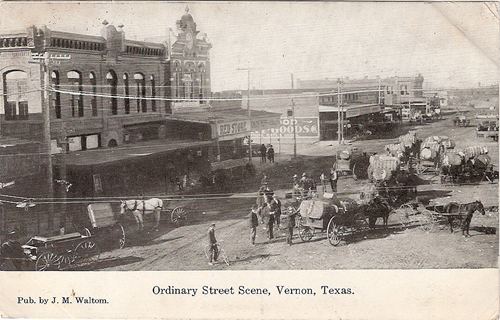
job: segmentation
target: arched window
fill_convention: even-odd
[[[129,85],[129,77],[127,73],[124,73],[123,77],[124,87],[124,93],[125,97],[124,102],[125,110],[125,114],[130,114],[130,100],[129,96],[130,92]]]
[[[56,90],[52,96],[52,105],[53,103],[56,118],[59,119],[61,118],[61,105],[60,92],[56,92],[60,89],[60,79],[59,72],[55,70],[51,72],[51,76],[52,84],[55,90]]]
[[[92,89],[92,94],[91,102],[92,116],[96,116],[98,115],[97,104],[97,95],[96,97],[97,91],[97,81],[94,73],[92,72],[90,72],[89,76],[90,82]]]
[[[117,115],[117,104],[118,106],[117,99],[117,78],[116,73],[112,70],[111,70],[107,73],[106,77],[109,87],[109,92],[111,96],[111,109],[112,115]]]
[[[72,94],[71,97],[71,111],[72,117],[76,117],[78,114],[78,117],[84,117],[83,95],[81,95],[82,91],[82,77],[80,72],[76,71],[68,71],[67,76],[70,86],[71,91],[79,93],[78,95]]]
[[[150,76],[151,94],[152,99],[151,102],[151,106],[152,112],[156,112],[156,99],[155,101],[156,96],[156,92],[155,79],[153,75]]]
[[[147,112],[147,100],[143,98],[147,97],[146,96],[146,91],[145,80],[144,76],[140,73],[136,73],[135,75],[134,73],[134,79],[136,82],[136,86],[137,108],[137,112],[141,112],[142,111],[143,113]]]
[[[29,115],[27,93],[27,76],[26,72],[18,70],[13,70],[3,74],[3,82],[4,86],[3,90],[4,96],[5,120],[27,120]]]

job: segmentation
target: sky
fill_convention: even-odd
[[[201,33],[206,33],[213,46],[210,53],[212,91],[245,89],[247,85],[247,73],[236,69],[251,66],[251,87],[260,89],[291,88],[291,73],[297,79],[318,79],[344,77],[357,78],[381,76],[414,76],[420,73],[424,76],[424,86],[430,88],[470,87],[479,85],[498,84],[499,77],[500,48],[499,16],[498,3],[470,2],[453,3],[383,2],[216,2],[189,2],[189,9]],[[0,31],[23,29],[30,25],[45,25],[55,30],[99,35],[104,19],[116,25],[125,24],[126,38],[140,40],[153,37],[167,37],[168,28],[175,29],[175,23],[185,12],[186,3],[145,2],[45,3],[2,2],[0,6]]]

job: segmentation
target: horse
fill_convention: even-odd
[[[479,211],[483,215],[485,215],[485,210],[483,204],[479,199],[475,201],[470,203],[462,204],[455,202],[451,202],[444,206],[444,212],[450,214],[454,214],[453,213],[457,214],[466,213],[466,217],[462,223],[462,234],[465,236],[470,236],[469,231],[470,225],[474,212]],[[450,232],[453,233],[453,228],[452,223],[456,217],[452,215],[448,216],[448,220],[450,227]]]
[[[147,200],[122,200],[120,206],[121,209],[120,214],[125,214],[127,210],[132,212],[137,223],[139,230],[143,230],[144,228],[143,217],[145,214],[154,213],[155,217],[155,224],[153,229],[157,231],[159,226],[160,218],[160,213],[163,207],[163,200],[156,198],[152,198]]]
[[[375,228],[376,221],[380,216],[383,220],[384,228],[387,228],[388,224],[388,218],[391,211],[391,208],[388,202],[384,200],[379,197],[375,197],[366,204],[362,205],[361,209],[367,218],[368,216],[369,226],[371,229]]]

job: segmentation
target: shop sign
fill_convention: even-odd
[[[250,121],[246,120],[241,121],[236,121],[220,123],[217,123],[217,135],[220,140],[226,140],[239,137],[244,137],[242,136],[247,135],[250,128]]]

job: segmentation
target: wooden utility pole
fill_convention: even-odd
[[[68,60],[72,57],[68,55],[51,55],[48,51],[43,54],[32,54],[32,61],[29,63],[35,63],[40,65],[41,83],[42,116],[43,120],[43,152],[46,156],[46,176],[48,193],[49,197],[53,197],[54,193],[53,178],[53,170],[51,152],[51,138],[50,115],[50,104],[51,104],[49,87],[50,83],[50,62],[55,61]],[[48,215],[48,229],[53,231],[54,225],[54,205],[50,204]]]
[[[249,135],[248,143],[249,145],[248,149],[249,153],[249,160],[251,163],[252,159],[252,141],[251,137],[252,127],[251,115],[250,102],[250,73],[251,67],[246,67],[248,68],[237,68],[237,70],[243,71],[247,71],[247,107],[248,117],[250,122]]]
[[[293,132],[294,150],[293,148],[294,154],[294,158],[298,157],[297,156],[297,148],[296,131],[296,127],[295,108],[295,103],[293,99],[293,97],[291,101],[292,107],[292,116],[293,128]],[[291,88],[294,89],[294,80],[293,73],[291,73]],[[293,96],[293,91],[292,94]]]
[[[338,120],[337,118],[338,126],[338,144],[340,145],[342,140],[341,139],[341,113],[340,109],[341,105],[340,98],[340,79],[338,79],[337,84],[337,105],[338,113],[337,111]]]

